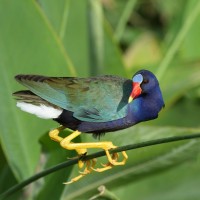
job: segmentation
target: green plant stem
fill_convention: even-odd
[[[64,39],[65,33],[66,30],[68,17],[69,13],[71,0],[66,0],[65,3],[63,15],[62,19],[61,24],[59,35],[59,36],[61,39],[62,40]]]
[[[127,22],[137,2],[137,0],[128,0],[128,1],[125,6],[124,10],[121,16],[118,24],[116,28],[115,35],[115,36],[118,42],[119,41],[120,41],[121,38],[125,29],[126,25]]]
[[[157,77],[160,81],[163,76],[167,68],[173,59],[180,46],[187,34],[194,22],[199,15],[200,11],[200,1],[198,1],[198,2],[194,7],[194,9],[193,9],[183,25],[175,38],[172,44],[168,50],[164,58],[160,64],[157,71]]]
[[[93,76],[98,75],[103,73],[103,51],[104,47],[103,30],[103,14],[102,5],[100,1],[88,0],[88,15],[89,39],[89,53],[90,71],[90,75]]]
[[[10,195],[20,190],[24,187],[33,182],[41,178],[54,172],[64,168],[78,163],[79,158],[74,158],[76,159],[66,161],[50,168],[39,173],[12,187],[0,195],[0,200],[2,200],[9,196]],[[200,138],[200,133],[196,133],[196,134],[187,135],[171,137],[153,140],[135,144],[132,144],[116,148],[109,151],[111,153],[115,153],[129,150],[134,149],[136,149],[150,146],[162,144],[166,143],[179,141],[191,139]],[[81,158],[84,161],[100,157],[105,156],[105,152],[103,151],[99,151],[99,152],[88,155]]]

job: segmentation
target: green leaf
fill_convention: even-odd
[[[142,181],[134,182],[125,186],[127,187],[116,188],[112,190],[116,195],[122,199],[132,200],[132,195],[136,196],[139,200],[161,200],[159,199],[166,200],[186,200],[190,199],[194,200],[198,200],[200,195],[199,186],[200,182],[199,167],[199,161],[193,161],[187,162],[177,167],[167,171],[160,173],[151,176],[146,179]]]
[[[102,9],[100,4],[97,0],[97,2],[90,0],[92,1],[88,1],[89,7],[88,6],[88,11],[90,14],[88,18],[89,30],[89,36],[88,38],[90,46],[89,47],[90,67],[91,75],[106,74],[114,74],[118,75],[125,76],[127,75],[125,69],[121,53],[120,51],[112,29],[108,21],[103,17],[102,13]]]
[[[38,0],[38,5],[43,11],[45,15],[48,19],[55,31],[61,40],[63,39],[65,32],[66,27],[68,20],[69,11],[71,0],[61,0],[55,4],[55,1],[51,0]]]
[[[194,6],[193,10],[189,13],[186,20],[183,24],[176,36],[174,40],[168,50],[165,56],[161,62],[159,67],[157,71],[157,76],[160,81],[162,78],[167,68],[172,61],[175,55],[180,47],[181,44],[186,36],[187,36],[188,32],[192,26],[199,15],[200,11],[200,2],[198,1]]]
[[[7,190],[12,186],[16,184],[17,184],[17,182],[7,162],[6,163],[6,159],[4,155],[1,146],[0,148],[0,173],[1,171],[0,176],[0,186],[1,184],[0,190],[0,194]],[[21,194],[21,190],[20,192],[14,194],[14,198],[17,199],[18,199]],[[13,195],[12,198],[8,198],[11,199],[13,199]]]
[[[9,2],[5,0],[0,0],[0,24],[1,28],[0,35],[0,57],[1,81],[0,88],[1,94],[0,105],[0,109],[2,117],[0,123],[1,128],[0,135],[3,150],[4,150],[6,157],[17,179],[22,180],[30,176],[34,173],[39,157],[40,148],[38,142],[38,138],[47,130],[54,126],[56,126],[49,122],[44,123],[44,121],[28,114],[21,112],[15,105],[15,100],[13,100],[12,94],[19,86],[14,79],[14,75],[21,73],[43,74],[55,76],[58,75],[75,75],[75,70],[71,64],[63,46],[56,33],[44,14],[35,1],[25,1],[20,0],[16,2]]]
[[[163,92],[165,102],[167,107],[170,107],[175,102],[182,97],[187,94],[187,92],[191,91],[191,89],[196,87],[200,85],[200,80],[199,78],[200,74],[200,70],[198,65],[193,65],[189,67],[184,66],[184,69],[182,65],[177,65],[176,67],[171,69],[165,73],[165,77],[162,78],[162,81],[160,81],[162,90]],[[177,78],[177,74],[178,72],[178,76]]]
[[[20,73],[41,74],[53,76],[88,76],[91,57],[89,53],[89,44],[88,13],[92,9],[94,16],[98,16],[94,7],[88,7],[89,0],[81,1],[62,0],[58,1],[49,0],[27,1],[20,0],[16,1],[0,0],[0,59],[1,81],[0,87],[1,95],[0,102],[1,122],[0,139],[3,150],[4,156],[0,152],[1,166],[1,192],[16,181],[13,175],[20,181],[47,167],[67,159],[69,151],[63,151],[58,144],[52,142],[46,134],[42,152],[39,151],[41,147],[38,141],[42,134],[58,125],[49,121],[45,121],[20,111],[16,106],[11,94],[18,89],[23,87],[16,83],[13,76]],[[128,5],[135,2],[135,0],[127,1],[108,1],[96,2],[101,9],[100,20],[92,19],[94,26],[92,31],[98,30],[96,34],[101,36],[95,43],[101,42],[100,47],[96,46],[91,47],[97,51],[99,57],[103,57],[101,64],[103,69],[101,73],[132,77],[132,72],[148,66],[151,71],[158,72],[161,87],[164,96],[166,107],[159,116],[158,120],[150,121],[145,124],[185,126],[198,127],[199,96],[190,92],[195,90],[198,94],[200,82],[198,34],[199,30],[199,0],[192,0],[187,2],[161,1],[146,1],[137,3],[137,8],[132,11]],[[43,179],[32,186],[30,193],[29,188],[24,193],[29,197],[44,199],[54,198],[59,200],[64,187],[63,199],[86,199],[96,194],[99,184],[105,184],[106,188],[121,199],[132,200],[133,196],[137,199],[143,200],[147,199],[152,200],[162,199],[173,200],[199,199],[199,161],[190,160],[197,156],[199,149],[199,144],[198,140],[185,141],[128,151],[129,159],[126,166],[116,167],[112,170],[102,173],[92,173],[73,185],[63,186],[62,181],[78,175],[78,167],[74,168],[73,173],[68,177],[71,171],[62,170]],[[176,135],[192,133],[199,130],[195,129],[164,127],[149,127],[137,126],[130,129],[113,134],[107,134],[102,140],[113,141],[115,145],[120,145]],[[131,68],[126,70],[122,59],[128,54]],[[116,30],[117,24],[119,28],[118,34],[121,39],[119,44],[116,39],[112,29]],[[83,134],[84,141],[94,141],[90,135]],[[100,158],[98,162],[106,163],[106,158]],[[49,148],[44,151],[44,147],[50,144]],[[40,161],[47,159],[46,165]],[[156,64],[162,59],[159,68]],[[167,52],[162,50],[168,46]],[[18,194],[12,198],[18,199]],[[146,35],[152,40],[145,39]]]
[[[89,36],[89,47],[90,67],[90,74],[93,76],[104,73],[103,72],[104,66],[103,67],[104,61],[104,57],[103,53],[104,49],[103,27],[103,23],[102,6],[100,2],[101,1],[98,1],[88,0],[88,16]]]
[[[118,41],[120,40],[124,31],[129,18],[136,5],[137,1],[138,0],[128,0],[126,3],[124,10],[123,8],[123,13],[122,13],[117,26],[115,32],[115,36]]]
[[[63,183],[67,181],[70,175],[72,168],[73,167],[68,167],[68,168],[60,170],[46,177],[45,178],[42,184],[40,191],[37,196],[37,200],[50,199],[60,199],[60,197],[65,186]],[[46,160],[45,164],[44,169],[50,168],[52,166],[62,162],[71,157],[75,157],[76,155],[74,151],[68,151],[62,148],[60,148],[60,144],[52,141],[48,138],[45,136],[46,134],[40,139],[40,141],[42,145],[42,154],[43,160]],[[63,131],[64,136],[65,135],[70,134],[65,131]],[[56,184],[60,185],[56,188],[55,186]],[[78,141],[77,139],[76,142],[80,142],[80,137]],[[49,191],[53,191],[54,192],[49,192]]]
[[[105,18],[104,21],[104,73],[106,74],[110,74],[119,75],[126,78],[127,74],[124,63],[123,64],[122,54],[120,50],[117,42],[114,36],[113,31],[109,23]]]
[[[52,0],[40,0],[38,5],[45,15],[54,28],[56,33],[61,41],[65,50],[69,56],[72,62],[76,67],[78,76],[87,76],[88,74],[89,63],[88,46],[89,46],[88,42],[89,38],[88,38],[87,15],[87,1],[81,1],[61,0],[56,2]],[[70,74],[66,75],[69,76]]]
[[[193,24],[188,32],[188,34],[184,41],[183,42],[181,50],[181,55],[180,55],[183,60],[194,61],[199,59],[200,53],[200,46],[195,44],[197,43],[197,39],[199,36],[200,18],[200,11],[199,14],[194,24]],[[187,20],[188,14],[192,12],[194,12],[194,6],[195,8],[198,2],[197,0],[191,0],[193,1],[189,1],[187,7],[186,11],[183,17],[183,20]]]

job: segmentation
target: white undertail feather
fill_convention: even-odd
[[[47,106],[43,104],[37,105],[39,106],[28,103],[22,102],[17,102],[17,107],[18,107],[22,110],[29,113],[36,115],[38,117],[45,119],[49,119],[58,118],[61,114],[63,110],[64,109],[58,109],[48,106]]]

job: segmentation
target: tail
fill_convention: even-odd
[[[13,93],[13,96],[16,98],[17,102],[17,107],[24,111],[35,115],[38,117],[46,119],[54,119],[59,117],[63,110],[63,109],[50,103],[28,90],[23,90],[25,91],[20,91]]]
[[[40,97],[31,92],[32,91],[26,90],[22,90],[24,91],[18,91],[14,93],[13,94],[14,97],[16,98],[17,102],[22,102],[29,103],[34,105],[47,104],[48,102],[44,100]]]

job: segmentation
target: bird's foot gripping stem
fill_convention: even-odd
[[[81,134],[81,132],[77,131],[75,131],[67,137],[63,138],[59,136],[58,135],[60,131],[64,129],[64,127],[62,126],[50,132],[49,134],[52,140],[59,142],[62,147],[69,150],[76,150],[79,156],[84,155],[87,153],[87,149],[90,148],[99,148],[104,150],[106,154],[108,161],[108,163],[102,166],[104,167],[95,169],[96,161],[96,159],[89,160],[85,161],[79,160],[78,163],[79,168],[83,168],[84,164],[86,164],[86,166],[84,170],[76,177],[65,183],[63,184],[69,184],[77,181],[88,174],[90,174],[92,171],[101,172],[111,169],[114,166],[119,165],[123,165],[125,164],[128,157],[125,151],[122,152],[123,158],[123,159],[120,163],[118,160],[119,156],[118,153],[113,153],[112,156],[108,150],[113,149],[117,147],[112,144],[113,143],[108,141],[104,142],[84,143],[72,143],[71,141],[75,138]]]
[[[109,158],[107,153],[106,153],[109,162],[105,164],[100,164],[104,167],[100,168],[95,168],[97,169],[91,168],[95,171],[98,172],[102,172],[110,169],[114,167],[112,166],[121,165],[125,165],[126,161],[128,158],[128,156],[125,151],[122,151],[123,160],[120,162],[117,161],[119,157],[119,154],[117,153],[113,153],[111,157],[109,153]]]

